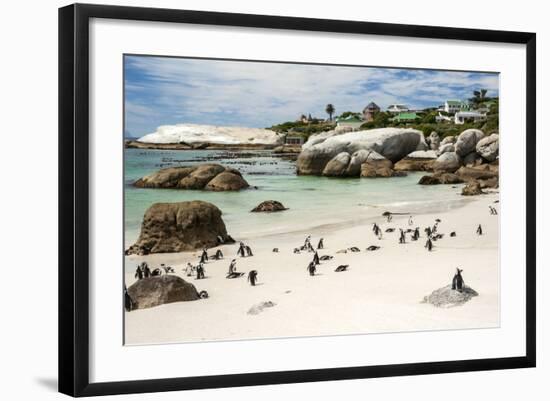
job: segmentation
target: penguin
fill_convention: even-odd
[[[456,268],[456,273],[453,278],[452,283],[452,290],[456,290],[460,292],[462,292],[464,286],[464,282],[463,278],[461,274],[463,270]]]
[[[202,279],[204,279],[205,275],[204,277],[205,272],[204,267],[202,263],[201,263],[197,266],[196,271],[196,278],[197,280]]]
[[[205,299],[209,298],[209,295],[207,291],[203,290],[199,292],[199,295],[198,293],[200,299]]]
[[[223,259],[223,252],[219,249],[218,249],[215,254],[215,258],[218,260]]]
[[[162,271],[158,268],[155,268],[152,273],[153,278],[154,277],[162,275]]]
[[[385,232],[390,233],[394,232],[396,230],[393,228],[387,228],[385,231]]]
[[[430,237],[432,235],[432,231],[430,227],[426,227],[424,230],[428,237]]]
[[[139,280],[143,279],[144,273],[140,266],[138,265],[135,272],[135,276],[133,276]]]
[[[195,271],[195,267],[189,263],[187,263],[187,268],[186,266],[185,272],[186,276],[191,277]]]
[[[174,273],[174,269],[173,268],[169,266],[165,266],[165,264],[161,264],[161,268],[164,270],[165,274],[172,273]]]
[[[316,266],[314,262],[312,262],[314,261],[310,262],[307,268],[308,271],[310,276],[314,276],[316,271]]]
[[[255,270],[251,270],[248,275],[248,281],[250,282],[251,286],[255,286],[256,284],[258,272]]]
[[[278,253],[279,251],[279,249],[277,248],[273,248],[272,252],[274,253]]]
[[[328,255],[324,255],[319,258],[321,261],[325,261],[333,259],[333,256]]]
[[[456,231],[455,233],[454,231],[450,233],[450,237],[456,237]]]
[[[294,248],[293,252],[296,254],[300,254],[300,249],[298,248]]]
[[[324,247],[323,238],[320,238],[319,242],[318,243],[317,249],[323,249]]]
[[[482,234],[483,236],[483,232],[482,229],[481,224],[479,224],[477,229],[476,232],[477,234],[481,236]]]
[[[124,285],[124,297],[125,307],[126,311],[130,312],[131,311],[134,309],[134,302],[128,293],[126,285]]]
[[[228,269],[228,274],[230,275],[236,271],[236,261],[237,260],[233,259],[230,264],[229,268]]]
[[[348,248],[351,252],[360,252],[360,249],[356,247],[352,247]]]
[[[433,246],[432,242],[430,238],[429,237],[426,243],[425,248],[429,249],[428,250],[428,251],[432,251]]]
[[[144,277],[146,278],[151,277],[152,274],[150,268],[149,268],[147,263],[146,262],[142,262],[141,266],[143,273]]]
[[[248,257],[253,256],[253,254],[250,246],[246,245],[245,247],[247,254]]]
[[[335,272],[341,272],[346,271],[349,266],[350,265],[342,265],[338,266],[335,270]]]
[[[243,242],[240,242],[237,254],[238,255],[242,257],[245,257],[245,247]]]
[[[319,265],[320,264],[319,257],[317,252],[316,251],[313,257],[313,262],[317,265]]]
[[[442,220],[438,218],[436,219],[435,220],[436,223],[440,223],[441,221]]]
[[[204,249],[203,250],[202,255],[201,253],[200,263],[204,263],[208,261],[208,256],[206,248]]]
[[[376,246],[372,245],[367,248],[365,249],[368,251],[374,251],[380,249],[380,246]]]
[[[400,244],[404,244],[406,243],[405,236],[403,229],[400,229],[400,235],[399,242]]]

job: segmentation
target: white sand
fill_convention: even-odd
[[[488,204],[499,210],[498,193],[474,198],[459,208],[445,212],[413,216],[415,226],[421,227],[421,238],[413,243],[407,234],[407,244],[398,244],[399,228],[408,229],[408,216],[395,216],[390,224],[382,217],[375,218],[381,228],[396,227],[395,233],[385,233],[380,241],[372,233],[372,225],[364,223],[327,232],[326,226],[310,233],[315,247],[320,236],[324,237],[325,247],[318,255],[333,255],[334,259],[320,264],[315,277],[310,277],[305,269],[312,258],[312,253],[293,254],[293,249],[303,244],[305,233],[295,232],[245,241],[252,247],[255,256],[247,258],[236,257],[237,245],[223,246],[224,260],[206,263],[206,280],[185,277],[182,270],[188,262],[197,263],[200,252],[126,257],[131,266],[146,259],[152,268],[166,262],[174,267],[178,275],[190,281],[200,290],[207,290],[211,298],[199,301],[174,303],[125,313],[126,344],[135,344],[326,335],[429,330],[497,327],[499,323],[499,281],[498,244],[499,216],[489,214]],[[438,308],[421,302],[424,296],[450,283],[457,266],[463,269],[464,282],[481,294],[464,305],[451,308]],[[245,277],[231,280],[224,278],[231,258],[237,259],[237,271],[247,272],[255,268],[259,273],[259,285],[252,288]],[[435,218],[441,218],[438,231],[445,234],[444,238],[434,243],[434,251],[428,252],[424,247],[426,237],[423,228],[434,223]],[[276,305],[256,315],[246,314],[251,307],[263,301],[273,301]],[[354,246],[362,250],[358,253],[336,254],[337,250]],[[337,273],[333,270],[340,264],[349,264],[349,271]],[[127,285],[134,283],[133,272],[126,272]],[[368,252],[364,249],[371,245],[381,246],[380,250]],[[482,225],[485,234],[478,236],[475,232],[478,224]],[[450,231],[456,231],[457,237],[449,237]],[[271,252],[274,247],[279,247],[279,253]]]

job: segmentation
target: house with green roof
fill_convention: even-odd
[[[470,105],[467,103],[460,100],[446,100],[444,106],[444,111],[448,113],[453,114],[460,111],[466,111],[470,109]]]
[[[390,119],[390,121],[398,123],[405,122],[413,122],[418,119],[421,118],[416,114],[418,113],[410,112],[406,112],[404,113],[400,113],[398,114],[394,117]]]

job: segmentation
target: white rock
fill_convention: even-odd
[[[493,134],[488,137],[483,138],[478,142],[476,146],[476,150],[479,155],[485,159],[490,162],[496,160],[499,154],[499,134]]]

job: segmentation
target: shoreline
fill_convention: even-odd
[[[320,264],[317,276],[309,277],[305,269],[313,254],[305,252],[294,254],[291,250],[304,242],[303,230],[245,240],[253,249],[254,257],[237,258],[237,270],[247,272],[251,269],[258,269],[260,285],[252,288],[245,279],[227,280],[224,276],[231,258],[235,258],[237,245],[225,245],[209,250],[222,249],[225,259],[207,263],[205,281],[185,276],[181,269],[189,262],[196,264],[200,251],[125,257],[127,286],[133,284],[133,270],[138,262],[145,260],[152,266],[165,263],[175,268],[176,274],[195,285],[198,290],[207,290],[211,297],[205,300],[167,304],[148,309],[125,312],[126,345],[205,341],[212,341],[372,333],[497,327],[499,323],[498,219],[488,214],[487,205],[498,206],[499,193],[492,193],[463,200],[460,207],[442,211],[431,210],[412,215],[416,226],[424,227],[433,223],[436,217],[441,218],[441,232],[447,235],[436,243],[433,253],[424,249],[425,236],[423,232],[419,241],[402,245],[397,242],[398,233],[384,233],[381,241],[373,235],[370,224],[363,219],[348,227],[325,226],[311,232],[315,246],[321,232],[327,246],[319,255],[332,255],[334,259]],[[446,309],[420,303],[422,297],[448,284],[457,265],[464,268],[465,281],[481,294],[463,306]],[[408,216],[395,216],[389,225],[381,215],[372,216],[384,231],[386,227],[407,228]],[[276,305],[254,317],[246,313],[249,308],[262,301],[273,301]],[[335,273],[334,268],[341,264],[350,264],[349,272]],[[480,237],[474,234],[477,223],[483,224],[486,234]],[[336,253],[352,246],[360,247],[360,252]],[[369,252],[364,249],[371,245],[382,246],[378,251]],[[451,230],[457,231],[457,238],[448,237]],[[278,253],[271,252],[274,247],[280,248]],[[321,319],[328,313],[331,319]]]
[[[284,144],[226,144],[206,143],[208,142],[194,144],[182,143],[152,143],[142,142],[135,140],[124,139],[124,149],[138,149],[161,150],[194,150],[192,151],[201,150],[273,150],[278,147]]]

